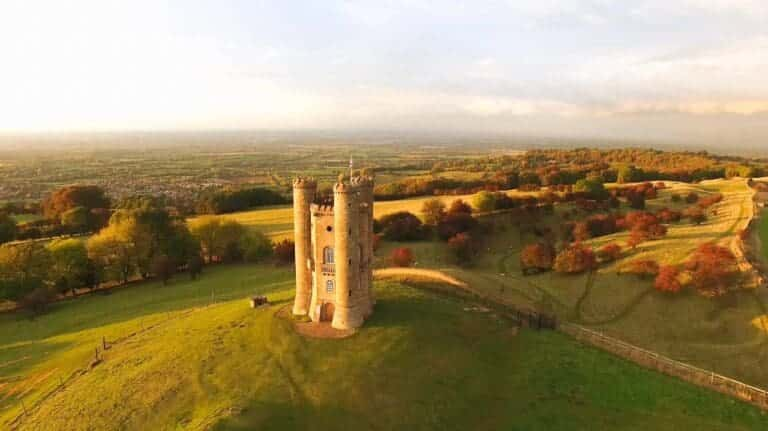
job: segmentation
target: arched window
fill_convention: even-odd
[[[334,262],[334,257],[333,248],[331,247],[325,247],[323,250],[323,263],[328,264],[333,264]]]
[[[326,280],[326,292],[329,293],[333,293],[334,289],[334,280],[328,279],[330,280]]]

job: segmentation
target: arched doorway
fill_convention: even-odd
[[[335,308],[334,304],[329,302],[322,305],[321,312],[320,321],[332,321],[335,309]]]

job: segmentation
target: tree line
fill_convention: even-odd
[[[156,278],[166,284],[176,273],[185,272],[193,279],[199,275],[206,264],[224,262],[261,262],[271,258],[280,264],[293,261],[293,242],[285,241],[275,244],[262,233],[248,229],[238,222],[213,216],[202,217],[189,223],[165,209],[145,201],[145,206],[119,209],[113,212],[106,225],[88,239],[61,239],[48,242],[30,241],[0,245],[0,299],[10,300],[34,310],[39,310],[52,300],[61,295],[75,295],[81,289],[94,289],[100,286],[125,284],[133,280]]]

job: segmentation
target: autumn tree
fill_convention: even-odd
[[[550,244],[538,243],[528,245],[521,251],[520,259],[521,269],[524,275],[534,272],[550,271],[553,267],[556,253],[554,247]]]
[[[666,266],[662,266],[659,271],[654,283],[655,289],[662,292],[677,293],[682,289],[682,285],[679,280],[680,270],[675,266],[670,265]]]
[[[470,264],[472,262],[475,252],[475,245],[472,236],[468,233],[459,233],[448,240],[448,247],[452,254],[457,264],[465,266]]]
[[[588,226],[586,222],[577,222],[574,226],[573,232],[572,233],[574,241],[585,241],[591,238],[592,236]]]
[[[43,201],[42,206],[43,213],[46,218],[61,221],[61,215],[70,210],[80,207],[89,215],[93,209],[105,209],[110,207],[110,201],[101,188],[96,186],[86,185],[73,185],[64,187],[55,191],[47,198]],[[100,227],[95,224],[93,220],[89,220],[89,229],[96,229]]]
[[[414,257],[413,253],[411,249],[406,247],[400,247],[393,250],[391,254],[390,259],[393,265],[400,267],[408,267],[412,265],[414,261]]]
[[[690,273],[691,279],[691,284],[703,295],[711,297],[723,295],[733,288],[739,271],[737,260],[733,253],[727,248],[711,243],[705,243],[700,246],[689,260],[685,264],[686,270]]]
[[[562,250],[557,256],[555,260],[554,267],[555,271],[562,273],[573,274],[592,270],[597,268],[597,263],[595,255],[592,249],[580,243],[574,243]]]
[[[599,258],[602,262],[612,262],[619,259],[621,256],[622,251],[622,247],[615,243],[609,243],[600,248],[597,253]]]

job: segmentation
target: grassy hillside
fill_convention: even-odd
[[[502,215],[497,218],[495,230],[473,266],[469,268],[457,268],[447,257],[445,244],[438,242],[416,242],[407,244],[415,253],[417,266],[442,269],[470,283],[472,287],[501,300],[554,312],[560,317],[610,334],[645,348],[763,387],[768,387],[768,371],[763,365],[768,349],[768,289],[747,288],[721,299],[707,299],[691,291],[671,296],[654,291],[651,280],[643,280],[631,275],[619,275],[620,271],[635,259],[654,259],[664,263],[681,263],[701,244],[708,241],[715,241],[732,247],[740,229],[746,226],[752,210],[751,192],[743,179],[707,181],[699,184],[670,183],[671,188],[662,192],[658,199],[648,201],[649,210],[663,207],[678,208],[685,205],[671,202],[671,194],[695,191],[703,195],[719,192],[725,193],[724,201],[711,208],[718,213],[699,227],[684,221],[670,226],[668,236],[662,240],[645,242],[634,251],[626,251],[624,258],[613,264],[604,266],[592,275],[566,276],[554,273],[522,276],[519,264],[519,254],[524,244],[537,240],[530,234],[521,235],[513,223]],[[624,244],[628,237],[626,231],[589,241],[595,247],[610,242]],[[380,265],[387,265],[386,259],[392,248],[404,244],[384,243],[378,253]],[[557,217],[547,217],[539,221],[557,230],[560,221]]]
[[[234,430],[257,429],[498,429],[639,430],[648,428],[742,430],[764,428],[764,414],[744,404],[640,368],[551,332],[515,331],[504,319],[489,312],[475,311],[466,303],[392,283],[379,283],[377,312],[360,332],[345,340],[308,340],[293,332],[290,321],[275,315],[292,297],[291,273],[266,267],[217,267],[197,282],[179,281],[165,288],[152,283],[58,304],[53,311],[32,321],[5,314],[0,322],[0,422],[5,429],[12,423],[19,429],[201,429]],[[253,292],[267,293],[274,305],[256,310],[249,309],[243,297]],[[105,335],[111,344],[98,365],[90,366],[93,349]],[[219,302],[210,305],[211,289],[215,288]]]

